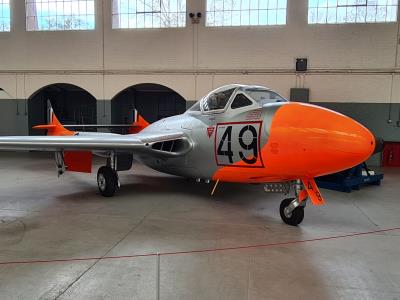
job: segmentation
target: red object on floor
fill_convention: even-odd
[[[384,148],[382,154],[382,166],[385,167],[400,167],[400,142],[385,142],[384,144]]]

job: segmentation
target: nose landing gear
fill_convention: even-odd
[[[286,195],[290,193],[291,188],[294,187],[295,197],[285,199],[281,202],[279,210],[282,221],[287,224],[293,226],[297,226],[303,221],[304,217],[304,209],[306,205],[306,201],[308,197],[308,193],[305,188],[301,180],[296,180],[296,181],[281,183],[272,183],[264,185],[264,190],[267,192],[280,192]]]
[[[304,218],[304,212],[305,202],[301,202],[296,198],[287,198],[282,201],[280,205],[280,215],[284,223],[285,223],[292,226],[296,226],[300,224],[303,220]]]

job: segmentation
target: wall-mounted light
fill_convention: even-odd
[[[296,72],[306,72],[308,68],[308,59],[306,58],[296,58],[296,65],[295,63]]]
[[[199,24],[200,20],[202,16],[201,12],[197,12],[195,15],[192,11],[190,14],[189,12],[189,17],[191,20],[193,25],[194,24]]]

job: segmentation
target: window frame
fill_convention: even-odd
[[[398,8],[399,4],[397,0],[395,4],[387,3],[392,0],[387,0],[386,4],[379,5],[378,3],[374,4],[368,4],[369,0],[364,0],[366,4],[357,4],[357,2],[354,4],[339,4],[340,0],[336,0],[336,6],[330,6],[329,0],[326,5],[320,6],[318,1],[316,6],[310,6],[311,0],[308,0],[307,7],[307,25],[331,25],[354,24],[383,24],[398,23]],[[377,20],[378,16],[378,11],[379,7],[384,7],[386,12],[385,13],[385,20]],[[336,17],[334,22],[329,22],[329,9],[335,10]],[[319,10],[323,11],[324,10],[326,14],[324,22],[320,22],[318,16]],[[354,16],[353,20],[349,20],[348,13],[348,8],[354,8]],[[345,9],[345,15],[343,21],[340,21],[340,17],[338,13],[340,9]],[[375,10],[373,17],[374,20],[368,20],[369,7],[371,11]],[[316,11],[315,22],[311,22],[311,18],[310,15],[312,11]],[[360,15],[359,15],[358,8],[365,8],[365,11]],[[391,15],[391,11],[395,17],[393,20],[389,18]],[[393,10],[389,10],[388,8],[393,8]],[[363,19],[359,19],[360,16]]]
[[[225,9],[223,1],[223,7],[220,11],[215,8],[215,3],[213,2],[214,6],[214,10],[208,10],[212,5],[209,6],[209,1],[214,1],[216,0],[206,0],[205,7],[205,21],[204,25],[208,28],[236,28],[257,27],[286,26],[288,22],[288,0],[265,0],[263,1],[267,1],[264,7],[259,2],[263,0],[259,0],[257,8],[251,7],[251,3],[249,0],[249,7],[244,9],[240,7],[236,10],[233,4],[229,9]],[[223,19],[225,13],[231,14],[231,20],[230,24],[224,24],[224,20],[219,24],[217,24],[212,20],[213,24],[209,24],[209,15],[213,13],[215,17],[215,13],[221,13],[221,18]],[[260,12],[266,12],[267,16],[266,23],[260,23]],[[275,13],[270,16],[275,15],[275,23],[271,24],[268,23],[268,19],[271,11]],[[284,11],[284,22],[282,23],[278,22],[279,11]],[[252,20],[251,14],[252,12],[256,12],[257,18],[257,23],[252,25],[251,18]],[[243,13],[248,13],[248,23],[242,24],[241,23]],[[233,17],[232,17],[235,12],[238,13],[239,19],[239,24],[234,24],[233,21]],[[276,1],[276,7],[270,8],[270,1]],[[279,6],[280,2],[279,1],[285,2],[284,7]],[[213,16],[213,20],[215,19]]]
[[[111,0],[111,26],[112,30],[141,30],[174,29],[178,30],[186,28],[188,20],[187,16],[188,10],[187,0],[183,0],[184,6],[184,11],[179,11],[177,1],[177,7],[175,12],[171,10],[163,12],[161,7],[163,2],[160,0],[160,11],[158,12],[146,11],[146,7],[142,7],[145,9],[140,12],[136,6],[136,12],[129,12],[129,5],[130,1],[136,1],[136,5],[138,0],[127,0],[128,6],[127,12],[118,11],[118,13],[115,13],[115,1],[119,2],[121,0]],[[176,26],[162,26],[162,20],[163,14],[170,16],[176,14]],[[160,20],[160,26],[154,26],[154,14],[159,14]],[[152,21],[152,26],[146,26],[146,15],[151,15]],[[139,15],[143,16],[143,26],[138,26],[137,17]],[[122,26],[121,23],[121,15],[126,19],[128,26]],[[136,26],[130,26],[130,16],[134,16]],[[184,20],[180,24],[180,16],[184,16]],[[118,22],[113,19],[116,15]],[[143,1],[152,1],[150,0],[140,0]],[[164,0],[169,1],[168,4],[172,0]],[[118,23],[117,27],[114,23]]]
[[[74,15],[72,6],[71,7],[71,14],[65,12],[64,0],[48,0],[44,3],[40,2],[43,8],[43,4],[48,7],[47,14],[38,14],[37,9],[37,4],[35,0],[24,0],[25,4],[25,30],[28,32],[56,32],[85,31],[96,31],[96,19],[97,15],[96,0],[79,0],[78,4],[78,10],[80,10],[79,6],[80,2],[86,3],[85,4],[86,9],[84,14],[79,13],[76,15]],[[80,20],[84,19],[85,21],[83,28],[80,25],[76,27],[72,24],[69,27],[65,27],[65,21],[68,17],[72,20]],[[48,25],[45,29],[40,29],[40,19],[50,22],[55,20],[56,24],[55,26]],[[28,5],[35,5],[36,15],[28,15]],[[36,24],[37,28],[33,28],[29,26],[30,20],[27,18],[31,18],[37,22]],[[57,20],[58,18],[62,19],[63,28],[58,27]],[[93,3],[93,13],[88,13],[92,10],[87,8],[89,3]],[[59,6],[58,3],[62,3],[63,10],[60,12],[57,11]],[[54,14],[51,14],[52,11],[50,7],[51,6],[55,7]],[[40,12],[46,11],[46,7]],[[92,22],[87,18],[92,18]],[[88,25],[93,23],[93,27]],[[72,1],[66,1],[71,3],[72,5]]]
[[[8,30],[4,30],[4,26],[2,26],[3,28],[0,27],[0,34],[9,33],[12,31],[12,21],[13,17],[12,12],[12,0],[10,0],[8,1],[9,13],[9,17]],[[3,7],[5,5],[1,0],[0,3]],[[3,15],[2,16],[1,14],[0,19],[5,19],[7,18],[3,18]],[[2,22],[1,24],[3,24]],[[3,13],[3,10],[2,11]]]

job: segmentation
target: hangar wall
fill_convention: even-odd
[[[366,125],[384,133],[386,139],[400,140],[400,128],[387,124],[388,103],[400,103],[400,76],[398,58],[399,23],[379,24],[307,25],[307,0],[288,0],[287,26],[210,28],[204,26],[204,17],[198,25],[192,25],[188,19],[186,28],[170,29],[116,30],[111,29],[111,0],[96,0],[96,29],[92,31],[25,32],[24,1],[12,1],[12,28],[10,33],[0,33],[0,86],[5,92],[0,92],[0,134],[28,134],[27,116],[18,110],[25,107],[27,99],[40,88],[53,83],[70,83],[84,88],[98,100],[98,122],[111,122],[110,100],[126,87],[141,83],[158,83],[173,89],[189,101],[197,100],[211,89],[220,85],[234,82],[267,85],[288,98],[290,87],[310,87],[311,102],[321,102],[355,116],[360,111],[374,112],[374,120],[366,119],[361,121]],[[310,70],[304,75],[294,72],[295,57],[308,57]],[[204,12],[206,0],[187,0],[187,12]],[[399,119],[399,106],[392,105],[394,122]],[[382,130],[390,126],[390,130]]]

